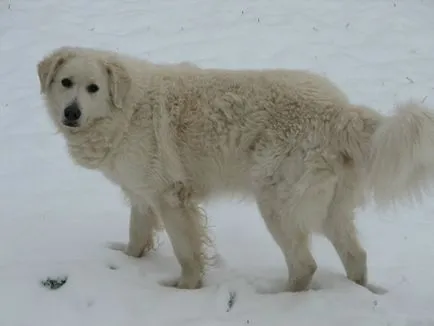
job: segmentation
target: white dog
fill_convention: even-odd
[[[50,116],[66,140],[71,157],[78,165],[99,171],[121,188],[131,202],[130,232],[126,255],[140,257],[154,246],[153,233],[164,225],[182,270],[181,275],[169,285],[187,289],[200,288],[207,260],[206,247],[208,240],[199,203],[215,195],[232,192],[250,195],[255,199],[266,226],[283,253],[287,263],[289,275],[288,291],[301,291],[307,288],[317,267],[309,248],[309,235],[313,232],[320,232],[329,239],[339,254],[349,279],[364,286],[367,281],[366,253],[359,243],[353,221],[353,208],[364,203],[365,191],[372,190],[377,203],[385,204],[420,194],[426,185],[426,177],[433,177],[434,114],[415,104],[404,104],[392,117],[384,117],[372,109],[352,104],[329,80],[309,72],[289,70],[237,71],[198,68],[192,65],[156,65],[146,61],[106,51],[63,46],[49,54],[38,65],[40,84]]]

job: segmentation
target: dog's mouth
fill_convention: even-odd
[[[77,121],[73,121],[63,120],[62,122],[64,126],[68,127],[69,128],[75,128],[79,127],[79,123]]]

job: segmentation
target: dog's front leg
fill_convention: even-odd
[[[202,287],[202,279],[204,271],[206,255],[205,250],[205,244],[209,241],[202,222],[203,215],[199,207],[191,201],[189,189],[182,183],[174,183],[170,188],[168,192],[162,196],[159,206],[162,220],[163,220],[167,233],[170,238],[176,256],[181,267],[181,276],[173,280],[162,282],[167,286],[172,286],[183,289],[194,289]]]
[[[111,249],[123,251],[126,255],[134,257],[141,257],[154,248],[155,244],[155,232],[162,227],[154,211],[147,205],[143,205],[133,204],[131,207],[129,227],[129,240],[128,245],[117,243],[110,244]]]
[[[133,205],[131,208],[129,230],[129,242],[125,252],[128,256],[137,257],[141,257],[154,248],[155,242],[155,232],[158,228],[158,221],[157,217],[151,208],[147,206],[145,207],[137,205]]]

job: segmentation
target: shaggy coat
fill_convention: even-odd
[[[188,64],[162,65],[107,51],[74,47],[62,47],[47,55],[38,65],[40,85],[51,118],[66,140],[69,152],[74,162],[86,168],[100,171],[110,180],[121,188],[131,203],[129,244],[113,246],[131,256],[140,257],[154,247],[154,232],[164,225],[181,268],[181,276],[165,284],[180,288],[191,289],[201,287],[207,259],[206,246],[209,242],[199,204],[217,195],[236,193],[254,198],[267,228],[282,251],[287,264],[289,277],[286,291],[302,291],[308,287],[317,267],[309,248],[309,237],[312,232],[321,233],[331,241],[342,261],[349,279],[361,285],[367,284],[366,254],[359,242],[353,220],[355,208],[364,203],[365,191],[372,191],[376,203],[383,204],[420,195],[433,171],[434,114],[413,103],[401,105],[393,116],[386,117],[367,107],[351,104],[343,93],[326,78],[306,71],[290,70],[232,70],[204,69]],[[249,232],[247,226],[238,232]]]

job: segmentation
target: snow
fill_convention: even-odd
[[[93,0],[0,0],[0,326],[99,325],[190,325],[195,326],[278,325],[364,325],[423,326],[434,325],[434,289],[431,280],[434,263],[434,203],[429,196],[423,204],[382,212],[372,206],[357,212],[357,223],[362,241],[367,251],[370,284],[387,290],[374,293],[347,280],[337,255],[329,243],[321,237],[314,237],[312,246],[319,268],[314,279],[314,289],[303,293],[274,293],[286,280],[286,268],[282,255],[265,229],[254,204],[249,202],[222,201],[209,204],[207,209],[217,249],[224,260],[207,274],[204,288],[192,291],[163,287],[157,282],[179,274],[179,267],[165,235],[160,236],[161,246],[147,258],[133,259],[106,247],[108,241],[127,242],[128,210],[119,191],[99,174],[74,166],[68,157],[61,137],[55,133],[40,99],[36,63],[56,46],[77,45],[112,49],[160,62],[190,61],[205,67],[246,68],[305,68],[327,75],[341,87],[354,102],[367,104],[387,113],[397,101],[414,98],[434,107],[434,39],[432,35],[434,2],[430,0],[345,0],[249,0]],[[41,280],[68,276],[67,283],[56,291],[41,287]]]

